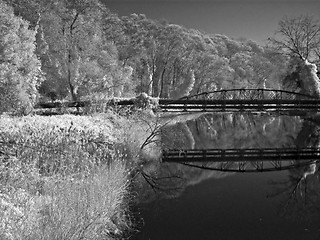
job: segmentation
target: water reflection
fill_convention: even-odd
[[[298,168],[289,170],[289,175],[287,180],[283,181],[273,181],[270,183],[273,188],[272,192],[268,196],[269,198],[282,197],[283,200],[279,208],[279,212],[282,216],[294,218],[300,221],[311,221],[320,219],[320,177],[319,165],[314,163],[304,168]]]
[[[307,147],[319,147],[320,139],[318,126],[308,121],[304,121],[298,117],[261,115],[243,114],[205,114],[194,120],[167,126],[162,129],[162,137],[163,148],[170,148],[181,149],[192,148],[196,149],[217,148],[223,149],[232,148],[262,148]],[[139,202],[152,201],[159,198],[158,194],[171,196],[177,196],[176,192],[181,192],[186,186],[197,183],[208,178],[220,178],[238,172],[258,172],[278,170],[285,170],[299,167],[299,172],[304,167],[314,163],[314,161],[281,161],[260,162],[258,158],[255,162],[207,162],[195,164],[190,163],[176,164],[161,164],[156,167],[142,169],[141,173],[136,179],[136,184],[143,189],[143,194]],[[214,171],[201,171],[203,170],[216,170]],[[145,191],[150,188],[152,191]]]
[[[232,179],[236,179],[238,188],[241,182],[248,178],[257,183],[262,179],[268,178],[268,183],[264,186],[257,186],[255,191],[266,190],[260,194],[265,200],[258,200],[263,204],[258,211],[264,211],[264,205],[267,206],[266,199],[273,204],[272,206],[277,209],[279,216],[310,223],[311,228],[315,229],[313,236],[320,234],[320,183],[319,158],[307,162],[295,160],[280,163],[284,166],[279,173],[243,173],[239,175],[239,164],[244,164],[249,172],[259,172],[258,158],[256,162],[232,163],[228,162],[216,163],[165,163],[159,164],[157,168],[142,169],[135,179],[138,194],[137,201],[141,206],[145,206],[150,209],[155,207],[154,202],[161,203],[171,210],[170,204],[162,199],[185,199],[185,194],[196,185],[200,199],[203,193],[207,198],[210,194],[202,191],[203,185],[209,182],[214,185],[214,181],[218,181],[221,186]],[[174,125],[169,125],[162,129],[162,141],[164,149],[203,149],[216,148],[225,149],[240,148],[245,149],[258,148],[315,147],[319,148],[320,144],[319,127],[315,124],[296,117],[259,115],[227,114],[216,115],[205,114],[196,119],[178,123]],[[265,169],[275,170],[274,162],[265,162]],[[247,191],[239,194],[239,196],[245,196],[251,194],[254,200],[257,193],[251,192]],[[294,234],[294,227],[285,223],[279,223],[283,228],[287,227]],[[231,191],[238,191],[230,184],[225,186]],[[219,211],[215,209],[216,218],[223,218],[222,212],[219,216]],[[270,221],[275,222],[279,221],[273,216]],[[215,185],[217,189],[215,194],[220,194],[219,187]],[[142,217],[149,219],[149,213]],[[205,192],[215,190],[206,188]],[[144,239],[140,234],[138,239]],[[207,214],[205,209],[202,214]],[[167,235],[164,239],[170,239]]]
[[[162,141],[164,148],[175,149],[183,149],[187,148],[204,149],[216,148],[217,149],[244,148],[255,148],[292,147],[296,145],[295,142],[299,133],[304,125],[302,120],[298,117],[282,116],[272,116],[264,114],[233,114],[205,114],[194,120],[180,123],[163,128],[162,133]]]

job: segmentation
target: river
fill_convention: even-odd
[[[221,240],[240,239],[265,240],[269,239],[294,240],[320,240],[320,174],[318,161],[312,164],[284,170],[264,171],[255,172],[256,164],[246,163],[245,167],[239,172],[239,165],[235,163],[197,163],[192,167],[177,163],[162,163],[156,168],[145,169],[140,177],[134,210],[139,231],[130,238],[142,240],[213,239]],[[236,114],[204,114],[195,119],[168,125],[162,129],[162,149],[236,149],[295,148],[319,147],[320,127],[316,124],[294,116],[272,116],[264,114]],[[295,164],[300,161],[288,161],[284,165]],[[198,168],[203,166],[220,170],[211,170]]]

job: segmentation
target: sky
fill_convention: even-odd
[[[261,44],[265,44],[268,37],[272,37],[278,26],[279,21],[286,16],[290,17],[295,16],[307,15],[312,16],[316,19],[320,19],[320,0],[100,0],[113,12],[118,13],[119,16],[126,16],[135,13],[140,13],[145,14],[148,18],[160,20],[164,19],[171,23],[179,24],[187,28],[192,28],[197,29],[209,34],[223,34],[233,38],[240,38],[242,37],[256,41]]]

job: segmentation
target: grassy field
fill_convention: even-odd
[[[129,208],[134,196],[130,191],[131,178],[134,172],[147,161],[159,158],[160,151],[157,145],[157,140],[158,123],[153,116],[142,113],[131,114],[125,118],[110,111],[102,114],[96,114],[88,116],[78,116],[66,115],[46,117],[42,116],[28,116],[20,117],[0,116],[0,159],[1,163],[0,180],[0,233],[1,239],[69,239],[115,239],[124,236],[134,228],[134,224],[131,220]]]

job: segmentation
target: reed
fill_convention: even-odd
[[[74,116],[65,115],[54,117],[29,116],[25,117],[0,117],[0,159],[1,163],[0,182],[1,193],[0,198],[0,233],[1,239],[42,239],[46,240],[61,239],[111,239],[118,238],[130,230],[132,225],[128,208],[130,203],[129,182],[129,173],[126,166],[130,159],[120,151],[113,148],[117,133],[109,118],[100,116]]]

